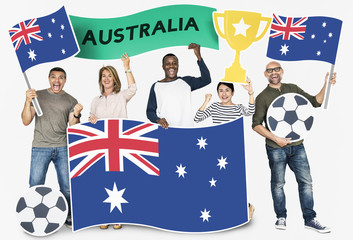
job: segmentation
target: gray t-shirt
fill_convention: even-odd
[[[67,138],[66,131],[68,123],[69,117],[70,112],[72,112],[75,105],[78,103],[77,100],[67,93],[65,92],[57,94],[52,93],[47,89],[37,91],[38,99],[40,105],[43,112],[43,114],[41,117],[35,116],[35,121],[34,138],[32,143],[32,147],[61,147],[67,145]]]

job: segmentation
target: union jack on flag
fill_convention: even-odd
[[[292,36],[300,40],[304,40],[304,36],[301,33],[305,33],[306,27],[307,26],[303,25],[307,19],[307,17],[303,17],[296,20],[295,21],[293,17],[289,17],[282,21],[282,20],[278,15],[274,14],[273,15],[273,22],[271,26],[272,33],[270,35],[271,39],[272,38],[278,37],[283,35],[283,40],[290,40],[291,35]]]
[[[17,51],[23,41],[26,45],[31,43],[31,38],[38,40],[38,41],[42,41],[43,39],[44,38],[37,34],[41,33],[39,25],[34,25],[37,20],[35,17],[34,19],[32,19],[27,23],[23,21],[24,22],[21,22],[16,26],[9,30],[10,33],[12,33],[11,39],[12,41],[15,45],[15,50]]]
[[[81,175],[93,165],[105,156],[105,167],[106,171],[115,171],[119,172],[124,171],[124,157],[131,161],[145,172],[151,175],[159,175],[159,169],[145,158],[141,155],[145,155],[158,157],[158,139],[144,137],[140,136],[155,130],[159,127],[150,123],[144,123],[128,128],[123,129],[123,120],[113,119],[107,119],[97,125],[89,123],[84,125],[77,125],[67,129],[71,137],[69,141],[69,161],[74,162],[79,159],[79,163],[71,170],[71,179]],[[72,140],[76,137],[77,141]]]
[[[335,18],[318,16],[302,17],[286,17],[273,14],[273,19],[270,32],[267,53],[267,57],[279,60],[287,61],[312,60],[324,61],[333,64],[335,63],[339,41],[342,23],[342,21]]]
[[[222,125],[203,128],[172,128],[164,129],[157,124],[123,119],[99,119],[96,124],[84,123],[73,125],[68,128],[68,144],[73,227],[74,231],[97,225],[118,223],[140,225],[180,232],[212,232],[229,229],[242,225],[249,221],[246,182],[243,118]]]
[[[46,16],[22,21],[14,26],[9,31],[10,37],[12,42],[19,62],[23,73],[24,72],[31,67],[42,63],[56,61],[65,59],[78,53],[79,49],[73,29],[69,18],[64,7],[58,10],[58,11]]]

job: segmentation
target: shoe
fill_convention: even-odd
[[[120,224],[114,224],[113,227],[115,230],[123,228],[122,227],[122,225]]]
[[[255,212],[255,208],[250,202],[248,207],[249,209],[249,221],[251,221],[253,216],[254,210]]]
[[[282,217],[281,217],[279,218],[278,218],[275,224],[275,228],[278,229],[282,230],[286,230],[286,219]]]
[[[331,229],[325,226],[322,226],[317,219],[316,220],[315,218],[307,222],[305,222],[305,228],[314,230],[320,233],[327,233],[331,232]]]
[[[65,222],[65,226],[69,228],[72,228],[72,221],[71,216],[68,216]]]
[[[100,225],[100,229],[108,229],[109,225]]]

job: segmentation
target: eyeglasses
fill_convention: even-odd
[[[272,73],[273,71],[278,72],[281,70],[281,67],[277,67],[273,68],[270,68],[266,69],[267,74],[268,73]]]

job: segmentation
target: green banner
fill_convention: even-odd
[[[157,49],[174,46],[184,46],[193,43],[199,44],[203,47],[218,49],[218,34],[214,31],[212,13],[217,9],[202,6],[192,5],[172,5],[148,10],[131,15],[117,18],[111,18],[101,19],[70,16],[71,22],[75,32],[76,37],[80,47],[80,52],[75,57],[94,59],[118,59],[125,52],[132,56]]]

